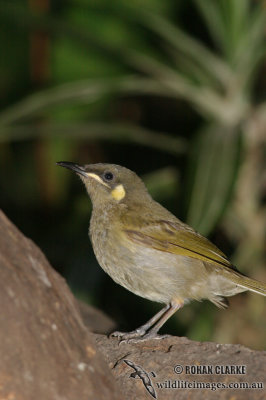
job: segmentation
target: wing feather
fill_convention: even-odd
[[[160,220],[153,223],[143,223],[142,226],[137,229],[127,229],[125,232],[129,239],[139,244],[143,245],[162,251],[171,253],[182,256],[187,256],[218,265],[234,268],[223,252],[207,239],[185,224],[162,220]]]

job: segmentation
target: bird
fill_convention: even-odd
[[[240,273],[220,249],[205,237],[183,222],[151,197],[144,183],[136,173],[125,167],[119,165],[103,163],[81,165],[71,162],[63,161],[56,164],[74,171],[80,177],[84,184],[92,203],[92,210],[90,222],[89,233],[94,253],[99,264],[108,275],[117,283],[137,295],[150,300],[164,305],[162,309],[140,327],[130,332],[115,331],[110,335],[117,338],[122,342],[137,342],[150,339],[159,339],[165,336],[157,334],[159,330],[170,317],[179,309],[193,300],[201,301],[207,299],[222,309],[227,306],[226,298],[245,291],[251,291],[266,296],[266,284],[250,278]]]

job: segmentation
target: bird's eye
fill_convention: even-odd
[[[109,172],[105,172],[104,175],[104,179],[108,181],[112,181],[114,177],[113,173]]]

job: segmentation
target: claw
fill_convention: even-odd
[[[121,337],[123,339],[129,339],[133,338],[140,337],[146,334],[146,331],[141,329],[136,329],[136,330],[129,332],[124,332],[116,331],[110,334],[111,337]]]
[[[136,331],[128,332],[124,332],[116,331],[112,333],[111,333],[109,337],[116,337],[120,339],[119,342],[119,346],[124,343],[137,343],[152,339],[163,339],[168,337],[171,335],[158,335],[157,332],[149,331],[151,332],[146,332],[139,329],[134,330]]]
[[[159,335],[155,333],[149,333],[148,331],[148,333],[141,337],[133,338],[127,340],[126,342],[129,343],[138,343],[153,339],[158,340],[159,340],[170,337],[172,335]]]
[[[110,333],[109,337],[120,337],[124,335],[126,333],[118,331],[113,331],[115,332]]]

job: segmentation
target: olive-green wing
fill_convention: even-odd
[[[190,257],[214,264],[233,268],[233,266],[222,252],[213,244],[207,239],[188,226],[182,223],[175,223],[168,221],[160,220],[152,223],[144,223],[136,229],[127,229],[125,232],[128,238],[136,243],[162,251],[172,253],[177,255]]]

